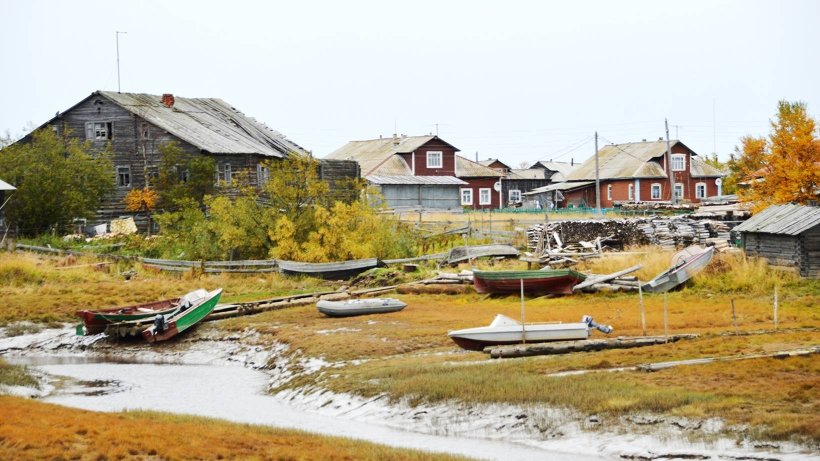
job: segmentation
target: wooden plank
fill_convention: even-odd
[[[597,283],[607,282],[620,276],[628,274],[636,271],[643,267],[639,264],[611,274],[597,277],[591,277],[583,282],[578,284],[573,287],[573,292],[593,285]]]
[[[623,337],[609,339],[601,339],[536,343],[521,345],[491,346],[484,349],[493,358],[511,358],[544,355],[566,354],[576,352],[586,352],[610,349],[618,349],[642,347],[698,338],[698,334],[680,334],[667,337],[659,336]]]

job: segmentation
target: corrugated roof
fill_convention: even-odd
[[[561,173],[561,177],[565,177],[571,172],[577,168],[581,164],[571,164],[568,162],[544,161],[537,161],[530,169],[535,169],[536,165],[540,165],[548,169],[556,172]]]
[[[370,140],[352,141],[326,156],[327,159],[334,159],[355,160],[359,163],[365,176],[375,172],[376,168],[393,155],[399,153],[411,153],[437,136],[404,136],[395,138],[390,137]]]
[[[16,190],[16,188],[2,180],[0,180],[0,190]]]
[[[733,231],[777,234],[788,235],[797,235],[820,224],[820,208],[800,205],[772,205],[748,220],[735,227]]]
[[[585,187],[589,185],[594,184],[594,181],[581,181],[577,182],[564,182],[552,184],[534,189],[528,192],[521,194],[524,195],[534,195],[555,190],[565,191]]]
[[[705,161],[695,156],[691,157],[690,171],[690,175],[694,177],[721,177],[726,176],[726,173],[705,162]]]
[[[507,174],[506,179],[522,179],[520,180],[529,179],[529,180],[536,179],[548,179],[547,170],[536,168],[531,169],[513,169]],[[558,174],[557,172],[552,174]]]
[[[658,166],[645,166],[651,161],[664,155],[666,150],[666,141],[655,141],[651,142],[642,142],[606,145],[598,151],[599,179],[634,178],[652,178],[656,177],[663,178],[668,177],[657,162],[651,162]],[[595,180],[595,159],[593,155],[577,168],[567,175],[567,180]],[[673,146],[680,141],[672,141]]]
[[[381,176],[412,176],[412,171],[410,167],[403,158],[398,155],[393,155],[381,163],[376,169],[376,173]]]
[[[161,96],[138,93],[121,93],[106,91],[98,91],[97,93],[151,123],[195,146],[210,153],[227,154],[257,154],[272,157],[286,157],[290,152],[306,154],[306,150],[288,139],[283,135],[251,117],[246,116],[224,101],[216,98],[187,98],[174,96],[174,105],[170,108],[161,103]]]
[[[411,176],[413,175],[395,176],[370,175],[366,177],[366,180],[374,184],[383,185],[465,185],[469,183],[452,176]]]
[[[461,156],[456,155],[456,162],[455,168],[457,177],[502,177],[504,174],[499,171],[485,166]]]

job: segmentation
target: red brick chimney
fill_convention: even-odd
[[[162,99],[161,100],[162,104],[169,108],[173,107],[175,100],[173,94],[167,93],[162,95]]]

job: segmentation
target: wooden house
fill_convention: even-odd
[[[528,168],[520,169],[511,168],[497,159],[487,159],[478,163],[496,170],[504,175],[501,180],[501,194],[502,204],[508,206],[520,206],[524,198],[524,194],[535,189],[541,188],[557,182],[565,181],[565,177],[576,165],[567,162],[539,161]]]
[[[601,206],[607,208],[626,202],[645,202],[650,203],[671,202],[673,192],[679,201],[697,203],[706,197],[720,195],[720,179],[726,174],[700,159],[695,152],[678,140],[671,141],[671,166],[666,163],[667,146],[665,140],[606,145],[598,151],[598,170]],[[559,207],[596,207],[595,186],[595,156],[588,159],[567,175],[567,183],[576,183],[578,187],[564,190],[563,201],[559,202]],[[674,193],[671,188],[670,174],[674,176]]]
[[[502,174],[478,163],[457,155],[458,149],[437,136],[397,136],[350,142],[325,157],[327,159],[357,161],[361,168],[362,176],[371,184],[380,189],[388,207],[398,209],[410,207],[442,210],[498,208],[501,202],[500,195],[495,186]]]
[[[820,208],[811,206],[791,205],[772,205],[733,229],[740,237],[741,245],[747,255],[764,258],[772,265],[789,267],[797,270],[802,277],[813,278],[820,278]]]
[[[168,94],[158,95],[104,91],[96,91],[67,110],[58,114],[40,128],[48,127],[59,134],[91,142],[94,150],[100,151],[107,146],[112,148],[116,189],[106,200],[97,214],[97,222],[103,222],[126,214],[123,198],[132,188],[142,188],[156,174],[161,161],[160,146],[175,141],[189,156],[208,156],[214,159],[218,170],[214,172],[214,179],[230,183],[240,171],[246,172],[252,184],[260,184],[270,176],[263,160],[283,160],[290,155],[310,155],[306,150],[280,133],[251,117],[245,115],[223,100],[215,98],[185,98]],[[333,165],[322,165],[330,171],[319,173],[332,181],[337,176],[358,177],[358,166],[352,162]],[[27,137],[19,142],[28,142]]]
[[[13,186],[0,179],[0,233],[4,233],[8,231],[4,218],[4,214],[3,209],[10,198],[10,194],[17,189]]]

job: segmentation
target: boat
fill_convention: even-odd
[[[611,326],[596,324],[590,316],[584,315],[580,323],[535,323],[523,324],[507,316],[497,314],[489,326],[464,329],[449,332],[448,335],[456,344],[465,349],[479,351],[488,346],[508,344],[545,342],[554,341],[583,340],[588,339],[592,328],[597,329],[607,334],[613,331]]]
[[[142,336],[150,343],[164,341],[174,337],[197,323],[213,311],[219,300],[222,293],[222,288],[210,291],[199,289],[187,294],[180,299],[180,306],[178,310],[170,315],[156,315],[153,324],[142,332]]]
[[[672,259],[672,265],[668,270],[660,274],[642,286],[642,290],[646,292],[663,293],[668,291],[684,283],[702,269],[708,265],[712,258],[714,253],[714,247],[707,247],[705,248],[695,245],[686,248],[675,254]]]
[[[475,290],[480,293],[519,293],[521,289],[521,282],[523,279],[523,289],[526,294],[572,294],[573,286],[586,279],[586,275],[570,269],[559,269],[557,270],[485,271],[473,270],[473,281]]]
[[[277,265],[281,273],[295,275],[306,275],[331,280],[342,280],[347,279],[367,270],[385,265],[379,259],[374,258],[362,259],[338,262],[320,263],[313,263],[277,260]]]
[[[485,245],[463,246],[452,248],[446,258],[445,262],[452,265],[460,262],[482,257],[510,257],[519,256],[519,251],[510,245],[502,244],[495,244],[491,245]]]
[[[335,301],[323,300],[317,301],[317,309],[324,314],[333,317],[340,317],[394,312],[399,311],[406,307],[406,303],[394,298],[371,298],[367,299],[358,299]]]
[[[180,298],[172,298],[163,300],[140,304],[97,310],[85,310],[77,311],[75,314],[83,320],[83,324],[77,326],[77,335],[92,335],[104,332],[107,326],[113,323],[123,322],[143,319],[152,318],[159,314],[167,315],[178,309]]]

